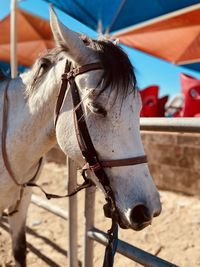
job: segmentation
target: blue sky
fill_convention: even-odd
[[[181,72],[187,73],[197,78],[200,78],[200,73],[184,68],[175,66],[170,63],[166,62],[133,49],[123,46],[123,48],[128,54],[135,69],[137,79],[139,88],[144,88],[149,85],[156,84],[160,85],[160,96],[168,94],[172,96],[178,93],[181,93],[180,82],[179,78]],[[18,2],[18,6],[30,12],[45,18],[49,19],[48,3],[38,0],[22,0]],[[73,30],[86,34],[92,37],[96,37],[96,33],[92,30],[57,9],[56,10],[58,15],[61,21],[66,25]],[[0,0],[0,20],[9,13],[10,4],[10,0]]]

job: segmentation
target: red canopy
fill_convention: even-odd
[[[131,27],[128,29],[117,33],[113,36],[119,38],[120,42],[131,47],[133,47],[151,55],[164,59],[176,64],[183,64],[195,62],[200,60],[200,46],[199,42],[200,38],[200,4],[199,4],[183,9],[157,18],[145,23]]]
[[[50,27],[49,22],[39,17],[33,15],[20,9],[17,9],[17,55],[18,63],[25,66],[31,66],[39,55],[41,53],[47,49],[54,47],[54,43]],[[9,15],[0,21],[0,60],[7,61],[5,62],[10,62],[10,15]]]

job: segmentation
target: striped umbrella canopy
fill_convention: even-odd
[[[18,63],[24,66],[31,66],[35,60],[42,52],[46,50],[54,47],[54,43],[52,33],[50,27],[49,22],[41,18],[24,11],[25,10],[17,9],[17,53]],[[10,14],[0,21],[0,61],[10,62]]]

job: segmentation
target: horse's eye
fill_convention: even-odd
[[[38,71],[37,73],[37,77],[40,77],[48,71],[51,64],[51,61],[49,59],[43,58],[41,60],[40,58]]]
[[[48,67],[48,65],[46,63],[42,63],[40,67],[43,69],[49,68]]]
[[[40,68],[44,70],[45,70],[49,67],[51,63],[50,60],[43,58],[41,61]]]

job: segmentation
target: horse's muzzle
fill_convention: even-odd
[[[161,209],[153,214],[152,215],[148,208],[143,204],[138,204],[132,209],[128,216],[123,214],[122,213],[118,211],[117,221],[119,225],[122,229],[132,229],[136,231],[139,231],[150,225],[152,221],[153,217],[159,216]],[[107,204],[105,204],[103,208],[104,210],[104,215],[109,218],[112,218],[112,214],[110,206],[108,202]]]

